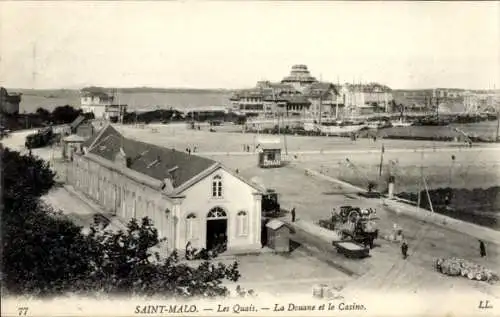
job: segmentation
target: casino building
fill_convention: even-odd
[[[107,125],[98,133],[83,143],[83,153],[74,154],[68,173],[68,183],[94,201],[104,209],[124,220],[133,218],[140,219],[147,216],[152,220],[161,237],[167,238],[167,251],[175,249],[182,251],[189,241],[194,248],[212,248],[221,241],[227,244],[227,251],[233,253],[246,252],[261,248],[261,200],[262,190],[217,162],[206,158],[125,138],[112,125]]]
[[[325,113],[331,112],[331,105],[335,103],[338,93],[337,89],[333,84],[321,82],[311,75],[306,65],[298,64],[300,65],[293,65],[289,75],[285,76],[280,83],[274,83],[267,81],[262,81],[258,82],[255,88],[241,90],[236,93],[230,98],[232,111],[238,112],[249,115],[269,117],[275,117],[281,115],[289,117],[297,116],[308,117],[319,115],[321,109]]]
[[[392,112],[391,106],[393,99],[392,90],[387,86],[376,83],[361,84],[347,83],[342,84],[319,81],[311,74],[305,64],[292,65],[291,72],[278,83],[274,83],[267,81],[259,81],[255,88],[238,90],[230,99],[232,111],[252,116],[268,117],[285,116],[289,117],[298,116],[305,118],[319,119],[320,117],[339,118],[346,116],[354,116],[379,112]]]

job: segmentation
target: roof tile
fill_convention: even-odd
[[[116,156],[122,148],[130,162],[129,168],[135,171],[161,181],[168,178],[172,179],[173,186],[177,188],[215,164],[215,161],[195,155],[191,155],[174,149],[170,149],[126,138],[109,125],[99,139],[96,143],[96,146],[90,149],[90,153],[97,155],[109,161],[114,161]]]

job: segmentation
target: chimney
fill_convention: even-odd
[[[115,163],[116,163],[121,166],[129,168],[131,164],[131,158],[127,157],[127,156],[122,147],[120,147],[120,149],[118,153],[116,154],[115,159]]]
[[[162,190],[166,193],[170,193],[174,189],[173,180],[171,176],[166,178],[165,178],[163,182]]]

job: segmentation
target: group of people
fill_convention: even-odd
[[[246,152],[250,152],[251,148],[250,145],[244,144],[243,145],[243,151]]]
[[[197,151],[197,147],[195,146],[191,148],[187,147],[189,148],[186,148],[186,153],[190,154],[192,153],[196,153]]]
[[[215,234],[213,240],[214,238],[214,246],[213,248],[214,252],[219,253],[220,253],[224,252],[227,248],[227,238],[225,233],[221,233],[219,234]]]
[[[185,259],[190,260],[201,259],[206,260],[214,258],[219,254],[227,250],[227,240],[225,234],[216,234],[214,237],[214,247],[210,250],[203,248],[199,250],[195,249],[192,245],[190,241],[188,241],[185,247]]]

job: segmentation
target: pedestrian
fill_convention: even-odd
[[[296,213],[295,208],[294,206],[291,211],[292,222],[295,222],[296,217]]]
[[[481,240],[479,240],[480,246],[480,255],[481,257],[485,257],[486,255],[486,250],[484,242]]]
[[[193,152],[197,152],[197,146],[194,146]]]
[[[188,243],[186,245],[186,251],[185,249],[186,253],[186,258],[187,260],[191,260],[192,259],[192,255],[193,249],[190,241],[188,241]]]
[[[408,253],[408,245],[406,239],[404,240],[403,241],[401,245],[401,249],[403,257],[403,259],[406,259],[408,256],[407,251]]]
[[[448,207],[450,203],[450,199],[448,194],[446,194],[445,199],[445,206]]]
[[[331,222],[334,223],[336,219],[336,210],[337,209],[333,208],[331,216]]]

